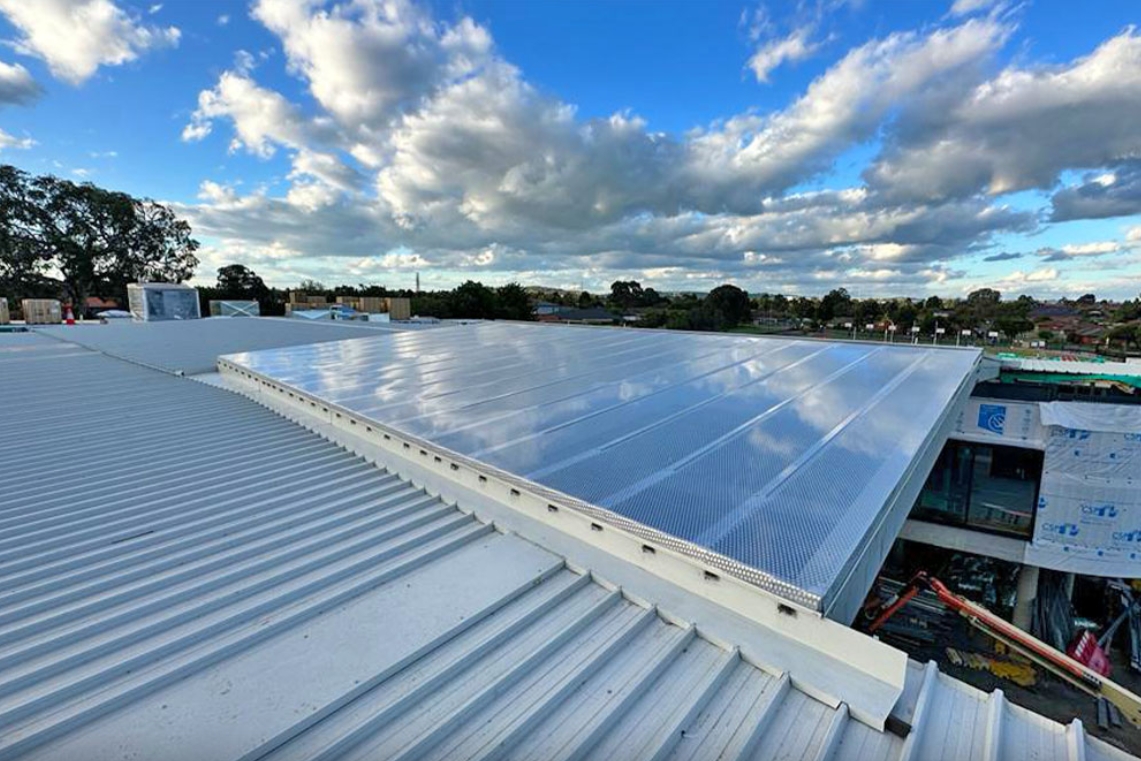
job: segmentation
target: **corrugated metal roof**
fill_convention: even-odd
[[[795,674],[772,674],[586,574],[569,569],[560,557],[514,535],[505,535],[242,397],[34,335],[0,335],[0,384],[9,402],[0,408],[4,444],[0,477],[0,756],[54,759],[462,758],[1017,759],[1119,759],[1127,756],[1084,736],[1079,723],[1065,728],[917,666],[900,703],[900,717],[916,727],[907,740],[866,726],[798,689]]]
[[[490,323],[457,330],[254,352],[223,357],[222,366],[246,371],[438,449],[444,456],[460,455],[558,495],[601,520],[638,532],[802,605],[847,622],[856,613],[945,438],[946,425],[969,394],[981,356],[980,350],[666,331],[585,329],[565,326]]]
[[[35,328],[39,332],[120,358],[172,372],[190,375],[215,371],[217,357],[222,354],[343,340],[399,332],[401,328],[390,323],[352,323],[326,321],[316,322],[278,318],[208,318],[197,320],[150,322],[112,321],[107,324],[86,324],[74,326],[46,326]]]
[[[1067,361],[1020,358],[1002,358],[1002,367],[1026,372],[1055,373],[1081,375],[1103,375],[1136,376],[1141,377],[1141,362],[1107,362]]]

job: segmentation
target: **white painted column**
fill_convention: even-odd
[[[1018,578],[1015,603],[1012,623],[1017,627],[1026,631],[1030,631],[1033,604],[1038,592],[1039,567],[1031,565],[1023,565],[1020,570]]]

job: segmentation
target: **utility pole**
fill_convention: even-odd
[[[415,274],[415,292],[418,294],[420,291],[420,276],[417,271]]]

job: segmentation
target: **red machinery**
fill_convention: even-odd
[[[868,628],[870,633],[874,633],[922,590],[927,589],[934,593],[943,604],[960,614],[972,625],[1005,645],[1022,656],[1096,697],[1104,698],[1117,707],[1132,724],[1141,727],[1141,698],[1106,678],[1089,666],[1057,650],[1004,620],[981,606],[954,593],[938,580],[920,570],[892,601],[876,601],[864,607],[864,616],[872,620]]]

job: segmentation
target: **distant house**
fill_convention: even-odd
[[[1055,320],[1066,318],[1077,317],[1078,311],[1065,304],[1044,303],[1036,304],[1029,312],[1029,319],[1037,323],[1046,320]]]
[[[535,304],[534,310],[537,315],[549,315],[558,313],[570,309],[562,305],[546,301],[540,301]]]
[[[538,317],[539,321],[548,322],[580,323],[591,324],[611,324],[618,320],[618,316],[600,307],[593,307],[584,309],[572,308],[565,308],[555,313],[539,313]]]
[[[1104,327],[1087,322],[1083,322],[1068,332],[1069,341],[1083,345],[1095,345],[1100,343],[1105,337],[1107,331]]]

